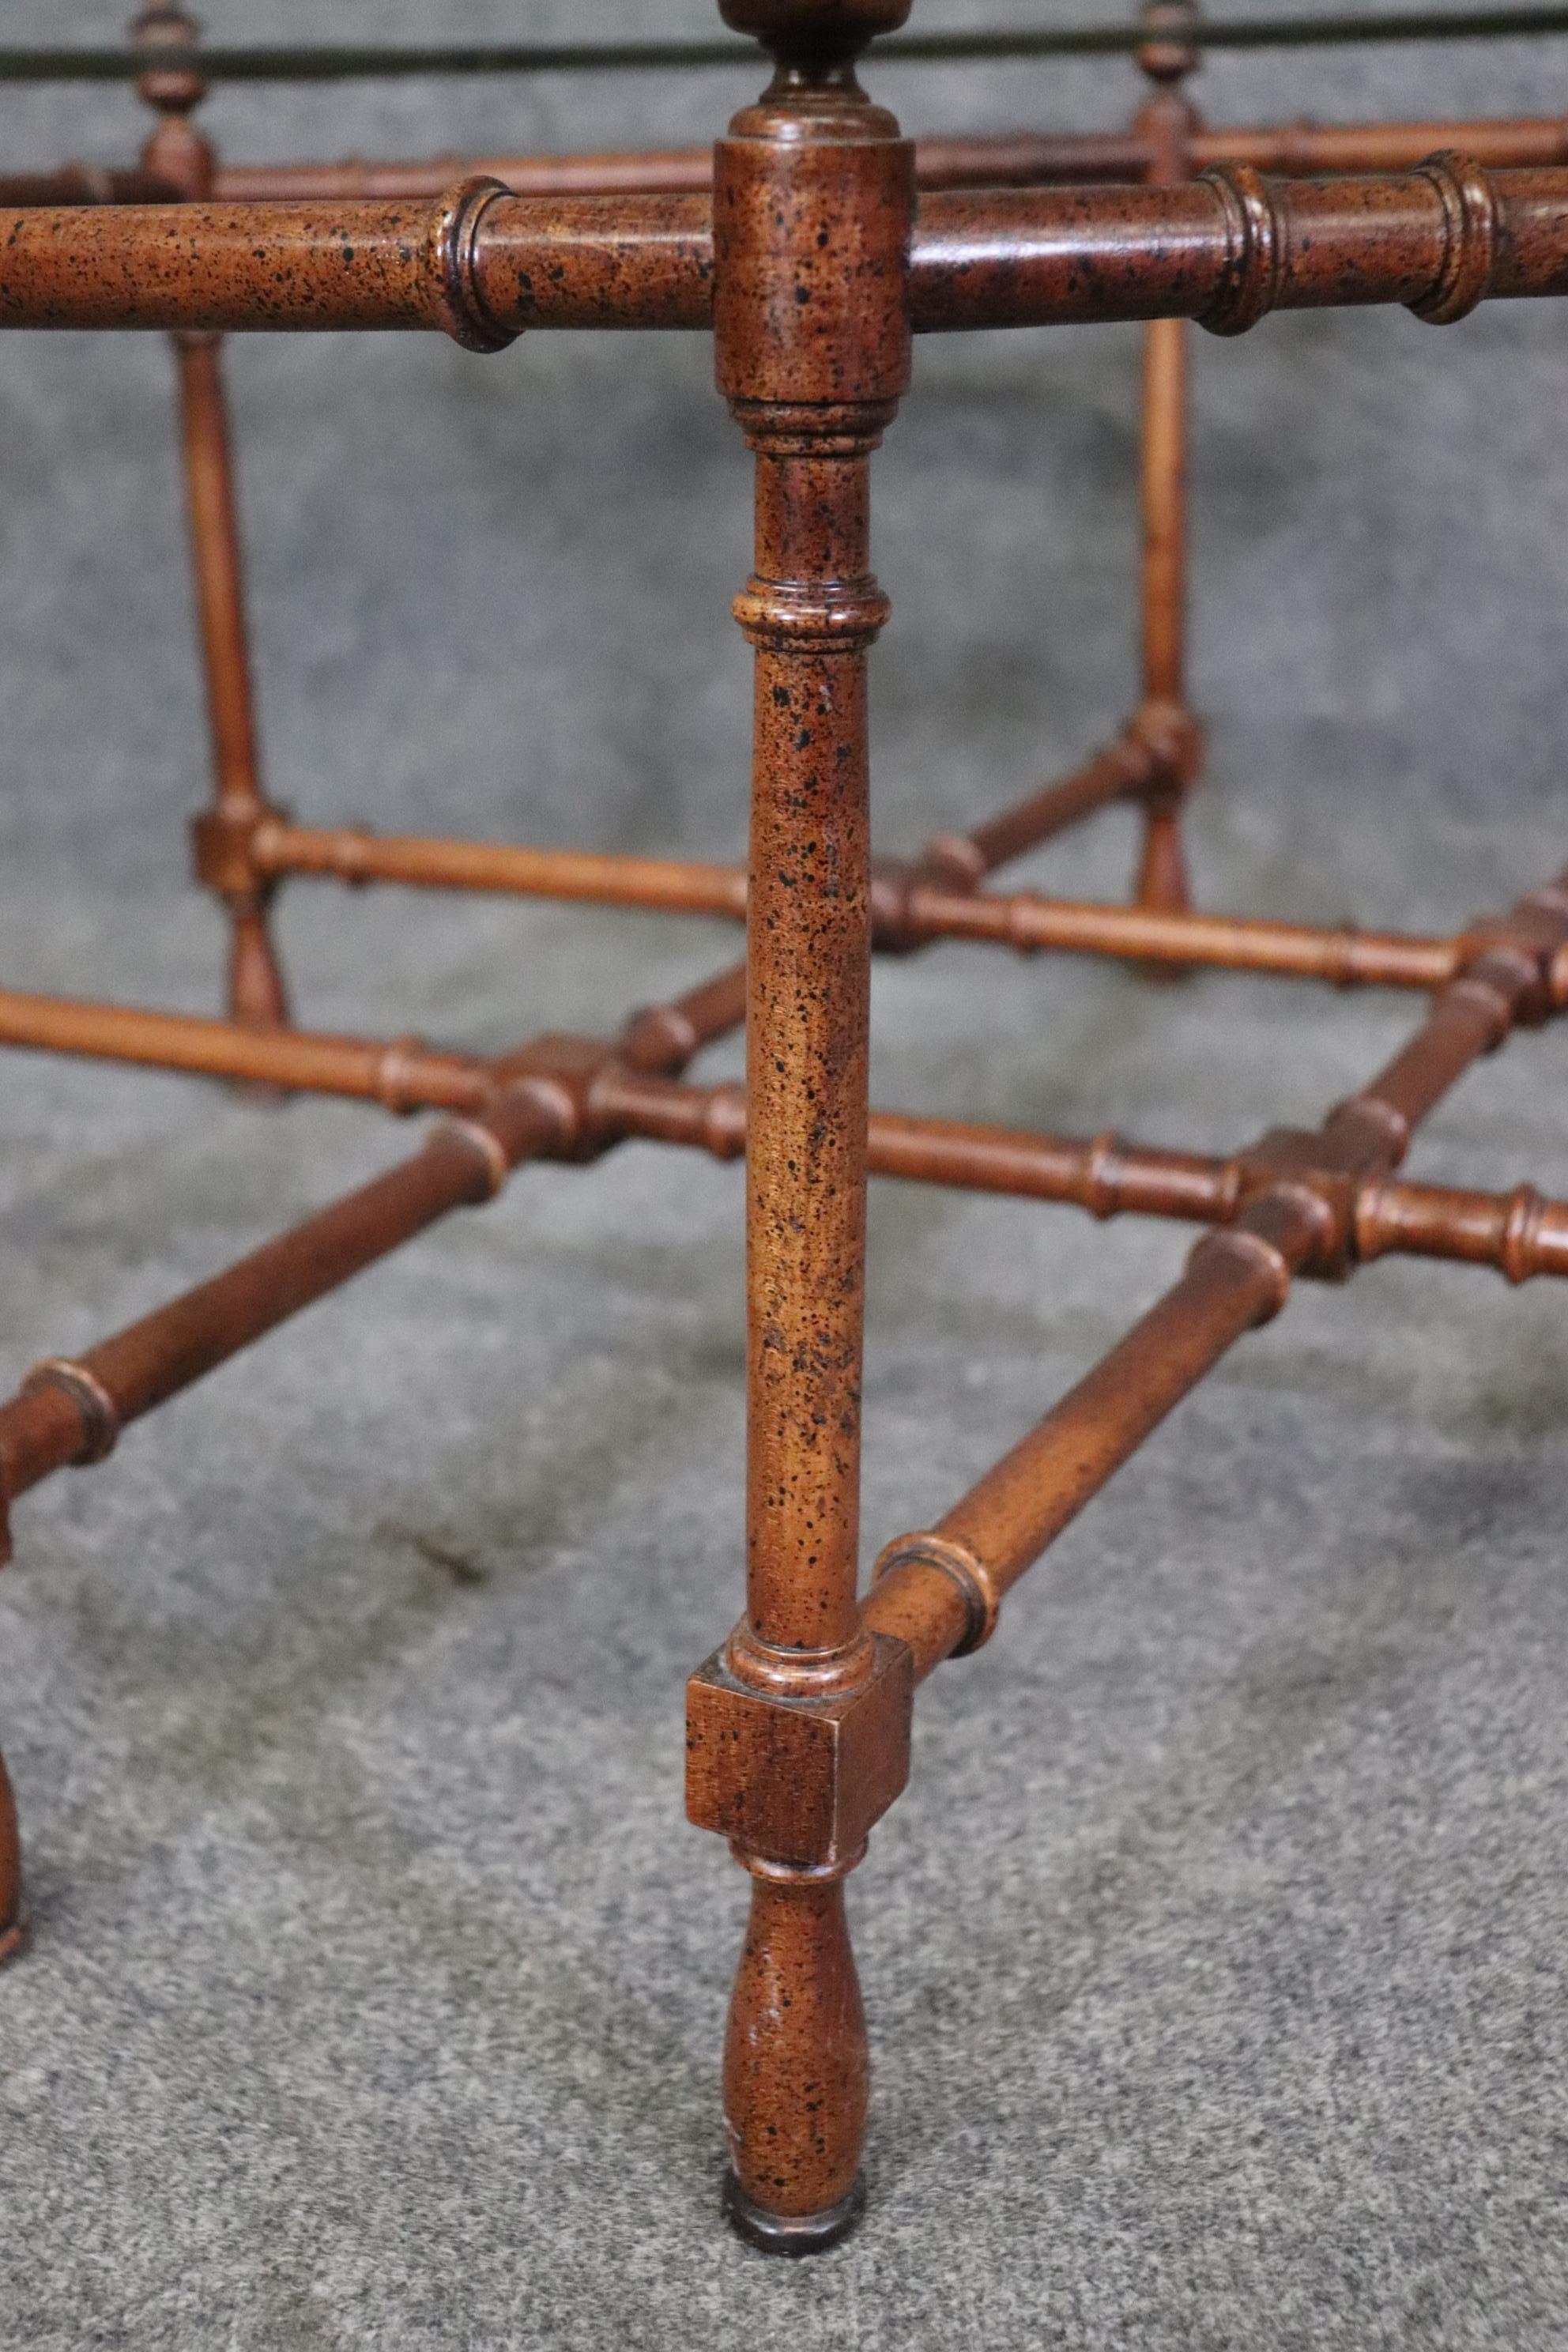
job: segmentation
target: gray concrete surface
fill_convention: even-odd
[[[542,1170],[371,1274],[16,1510],[18,1560],[0,1587],[0,1728],[25,1814],[37,1940],[0,1987],[0,2344],[128,2347],[1555,2347],[1568,2340],[1562,2220],[1568,1347],[1559,1294],[1461,1270],[1383,1265],[1342,1296],[1309,1291],[1199,1391],[1034,1574],[996,1643],[923,1695],[913,1788],[879,1833],[853,1897],[878,2067],[871,2220],[818,2265],[770,2267],[717,2225],[716,2056],[744,1887],[721,1851],[679,1818],[679,1685],[738,1604],[742,1350],[737,1173],[633,1147],[592,1173]],[[748,663],[725,611],[746,559],[746,466],[698,343],[531,341],[489,362],[411,342],[251,342],[233,351],[268,765],[278,794],[310,815],[728,855],[742,837]],[[1199,356],[1195,675],[1215,749],[1194,858],[1209,905],[1441,926],[1507,899],[1564,860],[1563,320],[1521,306],[1439,334],[1399,315],[1285,320]],[[218,928],[177,873],[203,766],[163,352],[155,340],[10,340],[0,358],[5,974],[13,983],[200,1008],[214,1003]],[[1096,739],[1131,694],[1134,341],[1110,331],[933,343],[879,468],[879,564],[898,608],[877,664],[877,821],[889,848],[999,803]],[[1410,1006],[1215,979],[1151,992],[1112,969],[1004,964],[958,948],[878,975],[877,1095],[884,1102],[1218,1149],[1348,1090],[1402,1034]],[[12,1057],[0,1124],[0,1387],[41,1351],[80,1347],[394,1157],[407,1136],[346,1105],[258,1109],[175,1080]],[[875,1200],[867,1460],[868,1543],[939,1509],[1107,1345],[1181,1263],[1179,1233],[886,1187]],[[305,1019],[485,1046],[551,1022],[597,1025],[700,974],[730,944],[705,929],[564,910],[336,896],[299,887],[280,927]],[[210,114],[236,154],[701,138],[745,86],[703,79],[224,95]],[[1561,107],[1560,46],[1217,64],[1206,82],[1215,116]],[[1564,1040],[1548,1034],[1489,1064],[1432,1125],[1418,1172],[1568,1189]],[[1115,120],[1124,76],[1082,67],[879,77],[913,127]],[[515,9],[258,5],[207,12],[227,37],[516,29]],[[0,95],[8,163],[125,152],[132,109],[110,94]],[[706,29],[706,5],[531,7],[527,30]],[[1066,887],[1120,888],[1131,839],[1119,820],[1026,869]],[[47,0],[9,0],[7,38],[60,37]],[[112,12],[81,7],[71,37],[111,33]]]

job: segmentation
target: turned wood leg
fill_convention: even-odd
[[[1142,730],[1153,741],[1170,743],[1158,779],[1147,796],[1134,896],[1139,905],[1162,912],[1185,912],[1191,906],[1180,814],[1191,776],[1186,771],[1189,742],[1195,731],[1186,709],[1184,677],[1185,540],[1184,535],[1184,438],[1186,348],[1184,321],[1159,319],[1146,326],[1144,349],[1142,613],[1144,700],[1139,715]]]
[[[1188,336],[1184,320],[1160,318],[1144,329],[1142,428],[1142,703],[1139,716],[1140,730],[1161,750],[1158,772],[1144,803],[1144,824],[1135,883],[1136,903],[1157,912],[1186,912],[1191,903],[1182,831],[1181,808],[1201,761],[1201,738],[1188,707],[1185,675]],[[1139,64],[1156,89],[1136,124],[1150,148],[1149,184],[1173,186],[1191,177],[1190,140],[1198,121],[1180,88],[1197,62],[1197,53],[1180,36],[1196,10],[1171,0],[1146,0],[1142,17],[1152,37],[1139,53]],[[1152,968],[1149,976],[1179,977],[1180,967]]]
[[[16,1956],[25,1946],[26,1930],[24,1909],[20,1840],[14,1798],[4,1759],[0,1755],[0,1966]]]
[[[231,919],[227,1002],[230,1017],[258,1028],[288,1024],[287,994],[267,919],[273,883],[256,855],[256,835],[272,811],[260,784],[245,604],[243,565],[220,340],[216,333],[181,331],[171,335],[179,392],[182,452],[199,636],[212,747],[213,799],[193,827],[195,874],[223,899]],[[215,152],[190,121],[207,87],[198,69],[161,66],[160,56],[171,47],[189,51],[198,41],[200,26],[172,0],[149,0],[130,25],[130,41],[148,58],[137,91],[160,120],[142,155],[144,167],[196,202],[211,198]]]
[[[1179,802],[1164,802],[1146,806],[1134,895],[1138,906],[1160,912],[1187,912],[1190,908],[1189,886]],[[1145,976],[1170,976],[1170,972],[1182,967],[1145,966]]]
[[[223,898],[231,923],[227,1005],[232,1018],[258,1028],[286,1025],[289,1016],[287,995],[267,916],[272,886],[255,856],[256,835],[272,811],[260,786],[244,599],[242,564],[221,363],[221,339],[212,334],[181,333],[173,337],[180,389],[184,469],[201,646],[213,750],[214,797],[210,811],[194,827],[197,875]]]
[[[865,2028],[845,1917],[842,1878],[861,1856],[867,1830],[907,1778],[911,1668],[906,1645],[866,1632],[857,1602],[870,946],[867,656],[888,607],[869,568],[869,458],[909,378],[910,334],[904,281],[913,206],[913,148],[856,84],[850,62],[873,34],[903,20],[910,0],[721,0],[726,20],[772,48],[781,72],[760,103],[739,115],[715,151],[715,343],[718,381],[755,455],[755,560],[735,613],[756,654],[747,940],[747,1609],[736,1633],[689,1686],[688,1804],[692,1819],[725,1833],[754,1881],[751,1922],[734,1994],[724,2068],[731,2221],[754,2245],[800,2252],[831,2245],[854,2223],[868,2075]]]

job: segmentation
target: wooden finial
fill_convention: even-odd
[[[1150,79],[1163,87],[1179,84],[1196,68],[1200,61],[1199,50],[1189,37],[1199,17],[1197,0],[1144,0],[1140,11],[1140,26],[1149,37],[1136,52],[1138,66]]]
[[[131,44],[139,49],[188,51],[197,44],[201,25],[177,5],[163,4],[163,0],[153,0],[132,18],[128,31]],[[206,83],[198,71],[187,67],[160,70],[153,67],[140,77],[136,87],[142,100],[165,116],[185,116],[205,94]]]
[[[875,38],[900,27],[909,16],[911,0],[719,0],[722,18],[732,29],[757,39],[784,72],[816,80],[853,71],[854,62]]]

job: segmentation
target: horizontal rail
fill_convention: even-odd
[[[413,1035],[383,1042],[287,1028],[260,1030],[234,1022],[32,993],[0,991],[0,1045],[111,1061],[246,1084],[369,1101],[399,1115],[421,1109],[476,1112],[485,1108],[508,1076],[508,1056],[490,1058],[438,1051]],[[745,1008],[744,962],[729,967],[677,1000],[642,1009],[632,1016],[616,1050],[629,1070],[665,1075],[683,1069],[701,1048],[743,1024]]]
[[[469,173],[493,177],[519,195],[558,196],[587,194],[700,194],[712,187],[711,144],[680,150],[470,157],[449,155],[420,160],[218,165],[212,193],[220,201],[435,197]],[[1194,171],[1222,163],[1249,163],[1260,171],[1293,177],[1407,170],[1436,152],[1458,151],[1491,170],[1568,163],[1568,117],[1327,125],[1304,121],[1276,126],[1197,127],[1188,144]],[[916,139],[916,184],[925,191],[1142,179],[1155,156],[1151,143],[1135,131],[1079,133],[1019,131]],[[145,194],[47,194],[58,175],[39,175],[35,194],[23,179],[0,180],[0,205],[158,200],[155,184]],[[131,184],[136,174],[97,174],[98,184],[115,176]]]
[[[437,195],[469,173],[493,177],[517,194],[555,196],[585,194],[704,194],[712,188],[713,148],[710,143],[680,150],[470,157],[455,155],[402,162],[351,159],[329,163],[221,163],[215,173],[213,195],[223,201],[337,198],[386,199]],[[916,139],[916,179],[922,189],[941,189],[1140,176],[1146,165],[1147,143],[1133,134],[1042,134],[1022,131]],[[1551,162],[1558,155],[1543,137],[1539,152],[1499,154],[1497,162]],[[95,201],[93,197],[3,195],[6,183],[0,181],[0,203]],[[1444,142],[1428,137],[1406,160],[1414,161]]]
[[[0,211],[0,327],[444,330],[472,349],[495,349],[528,327],[700,329],[710,318],[712,260],[709,204],[700,195],[530,198],[476,181],[433,203],[85,207]],[[916,231],[909,281],[912,322],[921,331],[1181,315],[1236,333],[1274,309],[1400,302],[1436,323],[1457,319],[1483,299],[1557,296],[1568,290],[1568,169],[1490,172],[1450,157],[1403,174],[1266,184],[1244,167],[1225,167],[1184,186],[1006,190],[928,195]]]
[[[56,1468],[104,1457],[125,1423],[138,1417],[455,1207],[492,1197],[517,1166],[534,1157],[593,1156],[619,1139],[607,1125],[588,1132],[589,1076],[597,1066],[623,1066],[628,1077],[680,1071],[701,1046],[739,1025],[744,1015],[744,967],[729,967],[674,1000],[631,1015],[616,1047],[590,1039],[542,1037],[511,1054],[482,1061],[432,1054],[408,1039],[384,1048],[292,1032],[263,1038],[232,1024],[0,993],[0,1006],[17,1041],[160,1063],[163,1066],[351,1093],[374,1092],[395,1109],[410,1107],[404,1090],[426,1072],[426,1095],[439,1101],[448,1086],[463,1114],[436,1128],[414,1157],[75,1360],[46,1360],[0,1409],[0,1561],[9,1558],[8,1503]]]
[[[702,39],[600,42],[268,45],[158,47],[159,72],[190,72],[213,81],[296,82],[752,67],[758,64],[756,49],[737,40]],[[1537,5],[1212,19],[1182,27],[1182,44],[1219,50],[1274,49],[1537,37],[1568,31],[1568,5]],[[904,34],[877,43],[875,62],[914,64],[1133,54],[1150,37],[1137,26],[1094,24]],[[7,46],[0,49],[0,82],[132,81],[148,71],[148,51],[128,46]]]
[[[962,1568],[973,1559],[991,1614],[1003,1596],[1230,1348],[1279,1304],[1273,1270],[1227,1235],[1211,1235],[1196,1246],[1182,1278],[934,1528],[935,1543],[888,1553],[863,1612],[868,1628],[909,1641],[920,1678],[963,1645],[972,1632],[970,1608],[943,1559]]]
[[[1079,1139],[873,1109],[868,1114],[868,1166],[872,1176],[1079,1207],[1101,1220],[1127,1213],[1218,1227],[1233,1223],[1248,1194],[1245,1156],[1224,1159],[1130,1143],[1112,1132]],[[1350,1239],[1355,1264],[1391,1255],[1411,1255],[1492,1267],[1515,1284],[1539,1276],[1568,1276],[1568,1202],[1549,1200],[1526,1184],[1508,1193],[1421,1184],[1378,1175],[1355,1184]],[[746,1119],[743,1088],[731,1084],[706,1088],[620,1071],[608,1071],[595,1088],[596,1108],[620,1133],[702,1150],[722,1160],[744,1151]]]
[[[100,167],[71,161],[49,172],[0,174],[0,209],[109,205],[143,205],[180,202],[181,192],[174,184],[139,168],[126,170]]]
[[[1527,1183],[1508,1193],[1420,1184],[1389,1179],[1363,1185],[1355,1204],[1355,1255],[1363,1265],[1386,1255],[1415,1255],[1491,1267],[1516,1284],[1539,1276],[1568,1276],[1568,1204],[1545,1198]]]
[[[1224,164],[1248,163],[1260,172],[1289,177],[1395,172],[1411,169],[1430,154],[1458,152],[1490,170],[1568,164],[1568,119],[1561,116],[1333,125],[1303,121],[1275,126],[1197,127],[1189,148],[1194,171]]]
[[[210,194],[218,202],[389,201],[434,198],[472,175],[496,179],[514,194],[535,196],[703,194],[711,188],[713,150],[710,144],[678,150],[521,155],[444,155],[408,161],[346,159],[331,163],[219,163]],[[1457,150],[1492,170],[1568,163],[1568,118],[1520,119],[1334,125],[1299,122],[1275,126],[1198,127],[1188,144],[1193,169],[1239,162],[1284,177],[1407,170],[1433,152]],[[1142,179],[1152,159],[1152,146],[1135,131],[1079,133],[1018,131],[916,140],[916,183],[926,191]],[[183,202],[180,186],[141,169],[109,169],[73,161],[46,173],[0,174],[0,209]]]
[[[1403,303],[1436,323],[1460,317],[1480,301],[1568,292],[1568,175],[1560,168],[1497,173],[1436,159],[1427,169],[1353,179],[1261,180],[1242,167],[1225,167],[1177,188],[1045,188],[925,197],[909,282],[914,328],[927,331],[1155,318],[1191,318],[1222,334],[1237,334],[1270,312],[1348,303]]]
[[[510,1105],[495,1135],[461,1125],[439,1126],[414,1156],[75,1360],[48,1360],[31,1373],[19,1393],[0,1407],[0,1492],[7,1504],[59,1466],[100,1459],[111,1449],[120,1430],[457,1207],[490,1198],[510,1167],[549,1147],[553,1132],[548,1111],[524,1101]]]
[[[918,331],[1186,317],[1224,334],[1240,332],[1273,310],[1401,303],[1435,323],[1448,323],[1484,299],[1559,295],[1568,290],[1568,172],[1552,167],[1489,173],[1455,159],[1405,173],[1302,181],[1262,180],[1243,166],[1221,167],[1183,186],[1020,190],[931,195],[922,204],[911,265],[910,310]]]
[[[160,1068],[165,1071],[373,1101],[396,1113],[432,1108],[482,1113],[504,1081],[508,1061],[438,1053],[408,1037],[386,1045],[300,1031],[255,1032],[234,1023],[0,991],[0,1044]],[[1229,1223],[1242,1197],[1238,1161],[1133,1144],[1110,1132],[1085,1139],[879,1110],[869,1113],[868,1169],[879,1177],[1079,1206],[1100,1219],[1130,1213],[1208,1224]],[[594,1087],[594,1113],[606,1132],[701,1149],[725,1160],[744,1151],[744,1089],[680,1084],[667,1075],[744,1019],[744,965],[737,965],[680,999],[632,1016],[616,1055]],[[1403,1253],[1494,1265],[1518,1282],[1536,1274],[1568,1275],[1568,1208],[1523,1187],[1510,1194],[1381,1181],[1361,1188],[1354,1213],[1357,1259]]]
[[[1058,899],[1033,893],[994,894],[944,889],[915,879],[900,898],[901,919],[915,940],[960,939],[1002,945],[1026,954],[1045,950],[1184,967],[1199,966],[1314,980],[1342,987],[1368,985],[1426,991],[1442,985],[1458,971],[1466,951],[1465,940],[1378,932],[1210,914],[1166,913],[1141,908]]]
[[[1467,952],[1467,940],[1215,915],[1171,914],[1020,893],[1003,895],[944,887],[895,869],[873,884],[873,913],[884,940],[906,946],[952,938],[994,944],[1023,953],[1054,951],[1182,966],[1202,966],[1321,981],[1339,986],[1373,985],[1430,991],[1452,978]],[[269,878],[308,875],[359,886],[371,881],[579,901],[744,920],[748,893],[743,867],[620,854],[476,844],[416,836],[380,836],[358,828],[303,828],[268,818],[256,830],[251,853],[258,871]],[[939,840],[927,854],[937,860],[970,855],[983,871],[1131,788],[1144,771],[1115,746],[1076,774],[960,841]]]
[[[744,1026],[748,974],[742,959],[674,1001],[644,1008],[633,1015],[622,1032],[617,1057],[627,1067],[643,1073],[668,1073],[683,1069],[701,1048]]]
[[[0,327],[249,331],[445,331],[469,349],[496,350],[526,328],[698,329],[710,322],[711,263],[710,205],[701,196],[589,196],[555,200],[518,196],[479,179],[431,202],[229,204],[0,210]]]
[[[1487,1254],[1516,1279],[1531,1270],[1538,1236],[1549,1233],[1541,1263],[1552,1265],[1568,1243],[1560,1215],[1528,1190],[1478,1209],[1473,1196],[1402,1198],[1390,1179],[1417,1123],[1482,1055],[1497,1048],[1521,1021],[1542,1016],[1544,966],[1568,944],[1568,876],[1522,900],[1493,931],[1493,944],[1436,995],[1409,1043],[1371,1083],[1330,1113],[1315,1135],[1271,1135],[1247,1156],[1255,1182],[1230,1225],[1196,1244],[1182,1278],[1047,1415],[931,1529],[897,1539],[883,1554],[864,1616],[868,1628],[909,1641],[919,1676],[988,1637],[1006,1591],[1161,1422],[1249,1328],[1279,1312],[1301,1271],[1350,1272],[1362,1242],[1436,1250],[1446,1215],[1460,1257]]]
[[[968,885],[1116,802],[1137,794],[1153,782],[1161,771],[1161,760],[1152,743],[1131,727],[1077,768],[973,828],[965,837],[940,836],[934,851],[955,856]]]
[[[1492,1264],[1516,1282],[1539,1272],[1568,1276],[1568,1204],[1544,1201],[1528,1185],[1507,1196],[1397,1182],[1391,1175],[1418,1116],[1520,1021],[1543,1013],[1543,973],[1568,943],[1568,879],[1521,901],[1463,973],[1440,992],[1411,1042],[1373,1082],[1329,1116],[1316,1139],[1285,1135],[1228,1162],[1128,1145],[1108,1135],[1086,1142],[876,1111],[869,1118],[868,1164],[875,1174],[1076,1202],[1102,1216],[1128,1210],[1214,1223],[1177,1286],[932,1530],[891,1548],[866,1613],[868,1624],[910,1641],[920,1675],[988,1632],[1004,1591],[1242,1331],[1280,1306],[1295,1273],[1337,1270],[1322,1255],[1324,1199],[1313,1181],[1343,1171],[1346,1265],[1394,1251]],[[742,1090],[683,1087],[669,1079],[701,1045],[735,1025],[743,1011],[743,969],[731,967],[670,1004],[633,1016],[616,1050],[575,1039],[546,1039],[484,1064],[429,1055],[446,1081],[486,1089],[468,1118],[438,1129],[411,1160],[75,1360],[47,1360],[0,1410],[0,1493],[6,1504],[56,1468],[106,1454],[122,1427],[462,1202],[488,1198],[523,1159],[596,1151],[636,1133],[734,1157],[746,1143]],[[254,1053],[343,1055],[346,1091],[367,1091],[367,1073],[400,1051],[412,1067],[418,1050],[295,1035],[259,1039],[230,1024],[1,994],[0,1013],[26,1041],[170,1062],[168,1066],[307,1084],[297,1063],[235,1058]],[[1302,1142],[1321,1155],[1321,1166],[1301,1161]]]
[[[1084,1140],[872,1109],[868,1118],[868,1167],[872,1175],[1077,1205],[1100,1217],[1135,1213],[1206,1223],[1226,1222],[1237,1206],[1236,1173],[1226,1160],[1126,1144],[1111,1134]],[[621,1134],[703,1150],[721,1160],[738,1157],[745,1149],[746,1114],[743,1089],[734,1085],[703,1087],[642,1076],[621,1068],[607,1071],[595,1087],[595,1108]]]
[[[232,1022],[0,990],[0,1045],[142,1065],[286,1089],[372,1100],[398,1112],[422,1108],[471,1110],[483,1103],[494,1085],[489,1065],[475,1057],[437,1051],[410,1036],[385,1043],[303,1031],[252,1029]]]
[[[354,828],[307,828],[267,819],[253,836],[252,853],[258,870],[269,877],[303,875],[332,878],[353,885],[380,880],[424,887],[521,895],[744,919],[747,885],[742,868],[628,855],[479,844],[413,836],[379,835]]]

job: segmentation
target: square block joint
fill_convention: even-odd
[[[691,1677],[688,1685],[687,1810],[689,1820],[771,1861],[807,1865],[835,1865],[857,1856],[871,1826],[899,1796],[908,1780],[913,1690],[912,1656],[905,1643],[878,1634],[872,1673],[858,1688],[819,1699],[789,1698],[755,1689],[729,1674],[718,1651]]]

